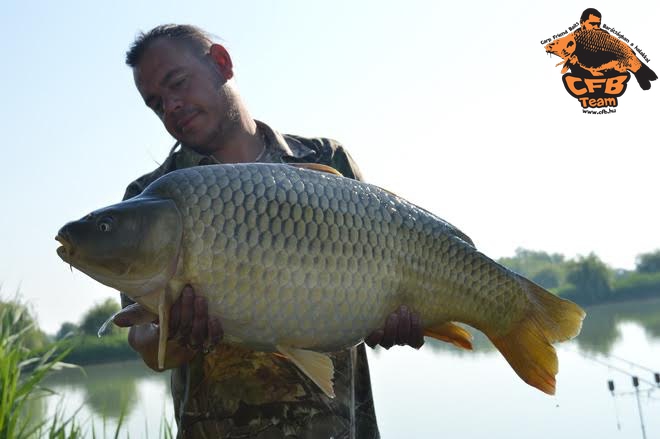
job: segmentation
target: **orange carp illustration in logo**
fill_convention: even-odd
[[[583,108],[606,107],[604,106],[616,107],[618,103],[617,98],[624,93],[632,71],[642,90],[649,90],[652,82],[659,77],[650,68],[639,59],[628,43],[601,28],[601,13],[593,8],[587,8],[581,16],[579,28],[558,38],[544,46],[547,53],[560,57],[562,61],[556,65],[562,65],[563,81],[566,89],[571,95],[579,100]],[[648,62],[648,58],[636,47]]]

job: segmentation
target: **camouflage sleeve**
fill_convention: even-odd
[[[364,181],[359,167],[342,145],[337,144],[331,159],[331,166],[336,169],[345,176],[351,178],[361,181]]]
[[[320,137],[310,138],[285,133],[284,138],[289,144],[294,143],[301,144],[305,147],[312,150],[313,154],[304,156],[299,158],[290,157],[286,157],[284,161],[295,162],[319,163],[330,166],[340,172],[343,176],[361,181],[364,181],[361,173],[356,163],[340,142],[333,139]]]
[[[143,191],[146,186],[140,182],[141,179],[138,179],[129,184],[126,189],[122,201],[129,199],[138,195]]]
[[[320,138],[308,139],[297,137],[297,140],[301,141],[307,146],[315,150],[317,154],[316,159],[318,163],[329,165],[339,171],[343,176],[361,181],[364,181],[358,166],[340,142],[333,139],[325,138]]]

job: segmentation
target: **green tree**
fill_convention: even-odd
[[[558,269],[553,267],[547,267],[540,270],[532,276],[531,280],[532,280],[546,289],[555,288],[559,287],[561,280],[561,276]]]
[[[656,250],[655,252],[650,253],[646,253],[638,255],[636,259],[636,271],[640,273],[656,273],[660,272],[660,250]]]
[[[78,330],[78,326],[73,323],[69,322],[64,322],[61,326],[56,335],[55,336],[55,340],[60,340],[70,333],[74,333],[75,334]]]
[[[564,264],[564,256],[560,254],[550,254],[546,252],[526,249],[518,247],[515,251],[515,256],[511,257],[500,258],[498,262],[519,273],[529,277],[549,267]]]
[[[498,262],[512,270],[529,278],[545,288],[556,288],[564,284],[566,263],[564,255],[556,253],[552,254],[542,251],[530,250],[522,248],[517,248],[513,257],[503,258],[499,259]]]
[[[106,320],[112,315],[121,309],[116,300],[109,298],[102,303],[94,306],[86,312],[81,321],[79,328],[82,333],[88,335],[96,335],[99,329]],[[119,329],[113,325],[108,326],[108,333],[116,333]]]
[[[575,289],[575,299],[583,303],[593,303],[606,300],[612,296],[612,272],[593,252],[586,257],[581,257],[574,261],[569,262],[566,278],[568,282],[574,285]]]

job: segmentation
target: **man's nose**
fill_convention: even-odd
[[[182,108],[182,100],[177,96],[168,96],[163,99],[163,110],[166,115],[174,113],[178,111]]]

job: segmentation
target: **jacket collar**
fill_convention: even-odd
[[[264,159],[271,158],[266,161],[274,161],[274,159],[280,159],[276,161],[284,162],[287,158],[302,159],[317,154],[314,150],[306,146],[301,142],[294,138],[290,137],[286,138],[263,122],[255,120],[258,131],[265,135],[267,142],[266,153],[263,155]],[[200,154],[182,144],[178,141],[170,152],[170,156],[174,161],[173,165],[176,169],[180,169],[199,165],[218,164],[222,163],[213,156]]]

